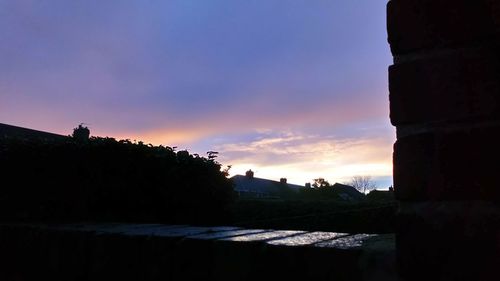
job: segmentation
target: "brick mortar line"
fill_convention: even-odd
[[[445,132],[444,133],[450,132],[465,131],[477,129],[484,128],[500,127],[500,120],[483,120],[479,121],[444,121],[429,123],[422,124],[400,125],[396,126],[396,133],[397,139],[418,135],[429,133]]]
[[[482,212],[488,213],[492,213],[500,215],[500,206],[496,203],[491,201],[481,200],[467,201],[469,200],[448,200],[446,201],[420,202],[406,201],[401,201],[398,212],[404,214],[416,214],[423,213],[427,214],[431,210],[433,211],[428,215],[443,214],[455,214],[461,212],[474,210],[478,212],[477,214],[482,214]]]
[[[421,60],[437,58],[447,55],[453,56],[462,53],[481,53],[485,51],[492,53],[498,53],[493,50],[500,48],[500,44],[491,40],[483,41],[476,41],[470,44],[463,44],[459,46],[453,47],[430,49],[424,49],[415,51],[410,53],[400,54],[393,54],[393,64],[395,65],[407,63]]]

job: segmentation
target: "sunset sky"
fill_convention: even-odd
[[[392,184],[392,145],[395,140],[395,131],[389,121],[387,68],[392,62],[386,38],[385,11],[386,0],[83,0],[0,0],[0,122],[68,135],[80,123],[87,123],[93,135],[144,141],[148,143],[168,145],[205,155],[206,150],[220,151],[218,161],[225,165],[232,165],[231,174],[240,174],[249,169],[255,170],[255,176],[277,180],[285,176],[290,183],[301,185],[321,176],[332,183],[348,181],[353,175],[371,175],[380,187],[385,188]]]

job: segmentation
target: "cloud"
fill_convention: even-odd
[[[301,184],[310,181],[314,178],[323,177],[332,181],[345,181],[356,175],[369,175],[373,177],[387,177],[392,175],[392,139],[381,136],[362,136],[354,138],[339,138],[331,136],[313,135],[285,132],[274,132],[265,134],[259,134],[251,140],[219,145],[215,149],[221,153],[220,161],[233,166],[233,174],[241,174],[248,169],[257,170],[256,176],[275,178],[287,177],[289,181]]]
[[[59,0],[47,1],[19,0],[15,1],[0,1],[0,107],[0,122],[67,134],[79,123],[88,123],[94,135],[142,140],[148,142],[208,151],[218,147],[229,162],[239,167],[261,167],[260,173],[302,175],[299,181],[315,176],[342,177],[352,172],[379,174],[387,174],[388,150],[393,146],[390,134],[361,134],[356,125],[374,119],[380,124],[388,123],[387,67],[392,62],[386,40],[385,5],[372,0],[354,1],[312,1],[300,0],[290,3],[276,0],[256,1],[215,0],[211,1],[135,1]]]

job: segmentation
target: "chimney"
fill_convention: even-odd
[[[280,178],[280,183],[285,184],[287,184],[287,179],[285,178]]]
[[[306,183],[305,186],[307,188],[311,188],[311,183]]]
[[[252,179],[254,178],[254,173],[251,169],[245,172],[247,173],[245,174],[247,178]]]

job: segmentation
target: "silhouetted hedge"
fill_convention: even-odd
[[[372,190],[371,192],[366,195],[366,199],[371,202],[394,202],[396,199],[393,191],[386,191]]]
[[[221,165],[213,159],[191,154],[186,151],[175,151],[169,147],[148,145],[127,140],[118,141],[112,138],[100,138],[94,137],[82,143],[70,138],[64,141],[51,141],[8,139],[0,140],[0,220],[75,221],[145,221],[173,223],[212,224],[226,221],[227,209],[233,200],[234,195],[232,183],[221,169]]]
[[[336,200],[239,200],[233,207],[233,215],[234,225],[249,228],[292,229],[296,230],[319,231],[345,232],[350,233],[391,233],[395,231],[396,213],[398,207],[396,201],[386,202],[371,202],[349,203]]]

